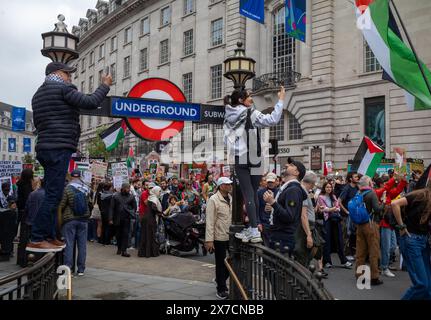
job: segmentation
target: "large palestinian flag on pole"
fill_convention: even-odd
[[[393,82],[406,91],[406,101],[410,110],[419,110],[431,108],[431,95],[414,53],[404,42],[398,29],[397,24],[393,16],[389,6],[389,0],[355,0],[356,4],[357,24],[369,46],[386,74],[384,78]],[[431,73],[425,64],[419,61],[430,84],[431,82]]]
[[[366,175],[372,178],[376,172],[377,169],[384,155],[384,150],[376,144],[368,137],[364,137],[353,160],[351,171]]]
[[[111,151],[117,147],[121,139],[125,138],[125,134],[127,127],[127,126],[124,120],[121,120],[114,124],[99,135],[103,141],[106,147],[106,151]]]

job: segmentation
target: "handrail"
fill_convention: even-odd
[[[226,266],[228,270],[230,275],[235,283],[240,292],[243,299],[244,300],[249,300],[248,296],[240,282],[237,275],[236,274],[229,262],[229,257],[226,257],[224,261],[225,265]]]
[[[10,274],[1,278],[0,279],[0,286],[4,285],[10,282],[15,281],[24,276],[26,276],[40,269],[51,261],[51,259],[54,259],[55,255],[54,253],[50,252],[45,255],[32,266],[28,267],[24,269]]]

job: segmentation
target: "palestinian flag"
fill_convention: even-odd
[[[376,172],[377,169],[384,155],[384,150],[367,137],[364,137],[354,158],[352,166],[351,171],[357,172],[363,175],[366,175],[372,178]]]
[[[127,128],[126,123],[124,120],[122,120],[114,124],[103,132],[99,134],[105,145],[107,151],[111,151],[117,147],[121,139],[125,138],[125,133]]]
[[[355,0],[356,4],[357,21],[357,25],[375,56],[385,72],[383,78],[387,80],[391,81],[406,91],[406,101],[410,110],[421,110],[431,108],[431,95],[421,71],[417,60],[412,50],[404,43],[396,23],[389,6],[389,0]],[[431,82],[431,73],[425,64],[419,61],[430,84]]]
[[[126,161],[127,163],[127,167],[130,169],[134,169],[135,167],[135,162],[133,148],[131,147],[130,146],[128,156]]]

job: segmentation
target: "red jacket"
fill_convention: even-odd
[[[380,200],[383,195],[383,194],[386,190],[386,205],[390,205],[393,199],[394,199],[400,195],[400,194],[404,189],[407,185],[407,181],[406,180],[402,180],[395,186],[396,183],[395,178],[392,178],[385,183],[383,188],[377,189],[375,191],[379,200]],[[382,219],[379,227],[390,228],[390,225],[384,220],[386,219]]]
[[[145,213],[147,205],[146,206],[145,201],[147,201],[149,196],[149,192],[148,190],[144,190],[141,195],[139,202],[139,216],[142,217]]]

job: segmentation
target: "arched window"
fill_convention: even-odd
[[[289,36],[285,32],[285,5],[274,11],[273,18],[274,22],[273,27],[273,72],[285,72],[288,70],[296,70],[295,57],[295,39]]]

